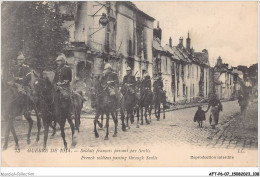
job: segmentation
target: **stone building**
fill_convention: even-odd
[[[233,70],[228,68],[228,64],[224,63],[222,63],[222,59],[220,56],[217,60],[217,63],[214,68],[214,72],[215,88],[216,93],[220,100],[221,99],[230,99],[234,98],[236,89],[240,88],[238,87],[240,86],[235,86],[234,77],[234,72],[231,71]]]
[[[126,73],[125,69],[128,66],[132,68],[134,73],[132,74],[140,73],[141,77],[146,71],[152,76],[152,56],[153,34],[153,26],[154,18],[153,18],[137,8],[133,3],[125,1],[118,1],[114,2],[104,1],[80,1],[78,2],[65,2],[58,6],[59,12],[65,16],[63,17],[68,17],[64,25],[70,32],[70,37],[69,46],[66,53],[68,57],[68,63],[73,69],[73,85],[75,89],[81,88],[91,88],[91,78],[101,74],[105,63],[108,62],[112,65],[114,71],[118,73],[120,82]],[[84,92],[89,92],[85,89]]]
[[[171,103],[182,103],[195,102],[199,101],[208,97],[209,91],[209,73],[210,75],[209,67],[208,52],[205,48],[202,52],[194,52],[194,49],[190,47],[191,41],[189,34],[186,40],[186,47],[184,47],[183,42],[183,38],[181,37],[177,46],[173,46],[171,37],[169,40],[169,44],[166,44],[163,48],[161,45],[161,37],[160,33],[154,33],[153,51],[154,63],[154,75],[161,73],[167,97],[167,101]],[[154,31],[158,31],[159,25]]]

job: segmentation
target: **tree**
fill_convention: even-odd
[[[23,52],[27,62],[33,69],[40,67],[49,68],[53,68],[54,64],[53,62],[56,57],[58,52],[62,52],[62,51],[65,46],[68,39],[69,35],[68,31],[62,27],[63,19],[56,11],[57,8],[55,8],[56,4],[53,2],[4,2],[2,5],[2,9],[6,10],[2,14],[2,59],[10,70],[10,62],[17,57],[18,52],[21,51]]]

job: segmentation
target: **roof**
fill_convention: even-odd
[[[194,52],[194,56],[197,58],[199,62],[208,66],[209,66],[209,62],[207,54],[203,52]]]
[[[243,72],[238,70],[234,70],[232,71],[234,74],[243,75]]]
[[[165,51],[169,52],[172,56],[173,59],[180,61],[186,62],[190,62],[190,60],[189,60],[187,55],[184,53],[183,52],[179,47],[173,46],[171,47],[170,45],[166,44],[164,48]]]
[[[128,7],[129,7],[134,10],[136,11],[147,18],[153,21],[155,20],[155,19],[144,12],[138,8],[137,7],[133,2],[127,1],[118,1],[118,3],[122,3],[128,5]]]
[[[163,52],[164,50],[160,43],[160,40],[157,38],[153,38],[153,49],[155,49],[155,50]]]

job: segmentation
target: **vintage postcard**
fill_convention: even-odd
[[[1,1],[1,146],[1,167],[239,167],[258,167],[258,3],[245,1],[214,2],[210,1],[198,2],[178,1],[159,2],[122,1]]]

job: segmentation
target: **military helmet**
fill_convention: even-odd
[[[20,52],[17,58],[17,60],[25,60],[25,58],[22,52]]]
[[[54,61],[64,61],[65,63],[66,57],[64,54],[59,54],[56,60]]]
[[[131,71],[132,70],[131,67],[127,66],[126,71],[130,71],[129,70]]]
[[[104,69],[104,70],[109,68],[112,69],[112,66],[108,63],[106,63]]]
[[[149,77],[149,74],[146,72],[144,75],[144,77]]]

